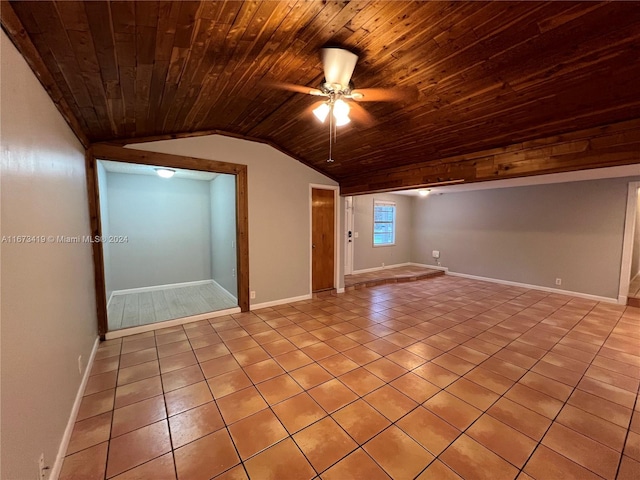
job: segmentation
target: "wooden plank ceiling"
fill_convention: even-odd
[[[429,162],[640,117],[640,2],[495,2],[299,1],[187,1],[183,2],[127,1],[20,1],[2,2],[2,22],[5,30],[21,50],[79,134],[94,142],[217,131],[267,142],[341,182],[358,185],[358,179],[380,171]],[[272,88],[271,81],[288,82],[316,87],[323,79],[319,50],[327,44],[343,46],[361,55],[352,79],[356,87],[409,87],[417,90],[417,98],[393,103],[361,103],[377,122],[373,125],[354,122],[338,129],[338,138],[333,150],[334,163],[328,163],[328,127],[319,123],[307,110],[318,98]]]

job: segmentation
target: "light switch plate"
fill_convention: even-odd
[[[432,253],[433,258],[437,259],[440,258],[440,251],[436,250],[433,250]]]

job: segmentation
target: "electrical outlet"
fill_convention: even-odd
[[[383,261],[381,265],[384,269],[385,266],[385,264]]]
[[[38,465],[39,471],[38,469],[39,474],[38,478],[39,480],[43,480],[45,479],[46,471],[50,468],[46,466],[45,467],[44,459],[44,455],[42,452],[39,458]]]
[[[82,355],[79,355],[78,360],[78,366],[79,374],[83,375],[82,374]]]
[[[432,253],[432,257],[435,259],[439,259],[440,257],[440,251],[436,250],[433,250]]]
[[[256,297],[256,292],[254,291],[250,291],[250,297],[251,299],[255,299]]]
[[[232,277],[235,277],[236,275],[236,271],[234,267],[232,270]]]
[[[555,285],[560,286],[562,283],[562,279],[560,278],[556,278],[555,281]]]

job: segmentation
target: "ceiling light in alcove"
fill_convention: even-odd
[[[425,197],[429,195],[430,194],[430,190],[428,189],[419,189],[418,193],[419,193],[420,196]]]
[[[158,175],[159,176],[163,178],[171,178],[176,173],[175,170],[167,168],[156,168],[155,170]]]

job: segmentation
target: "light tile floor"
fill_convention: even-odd
[[[61,479],[291,479],[557,479],[640,479],[640,409],[637,398],[640,376],[640,309],[451,277],[437,277],[427,281],[382,286],[165,329],[101,343],[62,469]]]

